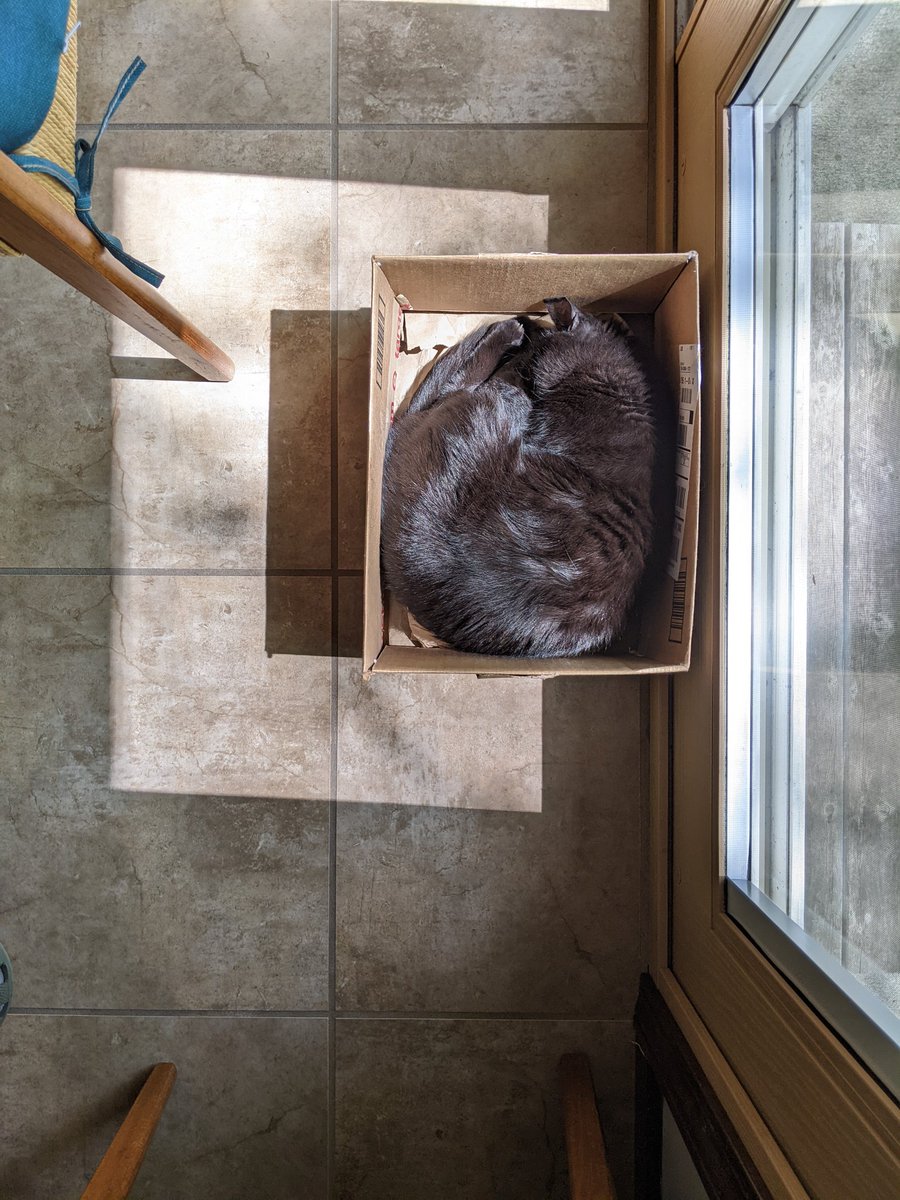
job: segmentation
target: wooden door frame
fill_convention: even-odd
[[[723,660],[724,407],[722,401],[728,366],[724,309],[727,272],[727,133],[724,109],[786,6],[784,0],[699,0],[676,49],[674,0],[659,0],[657,11],[655,194],[657,249],[697,250],[700,260],[704,427],[701,476],[701,525],[692,667],[689,674],[651,683],[651,971],[654,980],[773,1197],[874,1200],[893,1194],[900,1174],[900,1117],[897,1105],[725,912],[722,764]]]

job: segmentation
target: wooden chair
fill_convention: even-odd
[[[570,1200],[616,1200],[614,1184],[609,1170],[603,1133],[598,1114],[589,1062],[585,1054],[569,1054],[562,1057],[559,1066],[568,1166]]]
[[[176,1067],[169,1062],[155,1065],[83,1193],[80,1200],[127,1200],[162,1113],[176,1077]]]
[[[160,346],[208,381],[225,382],[232,378],[235,370],[229,357],[174,308],[149,284],[134,274],[107,251],[75,215],[71,196],[53,178],[28,173],[0,152],[0,249],[26,254]],[[74,44],[63,57],[53,105],[33,143],[22,150],[49,158],[71,173],[74,163],[76,57]],[[76,28],[76,0],[72,0],[68,26],[73,36]]]

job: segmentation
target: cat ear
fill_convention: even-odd
[[[566,297],[544,299],[544,304],[555,325],[558,330],[567,330],[576,326],[582,316],[580,310]]]

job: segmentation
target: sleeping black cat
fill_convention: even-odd
[[[669,469],[672,455],[666,414],[674,409],[653,369],[620,319],[591,317],[563,298],[544,302],[556,328],[550,329],[526,318],[514,318],[479,329],[443,355],[392,426],[386,452],[382,509],[382,566],[386,586],[426,628],[453,648],[477,653],[524,656],[567,656],[606,650],[623,629],[648,565],[659,558],[671,527]]]

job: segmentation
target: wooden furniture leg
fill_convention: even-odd
[[[559,1066],[568,1163],[570,1200],[616,1200],[612,1178],[609,1171],[604,1140],[598,1114],[589,1062],[585,1054],[569,1054],[562,1057]]]
[[[126,1200],[132,1187],[172,1088],[176,1075],[176,1067],[170,1063],[158,1063],[152,1070],[82,1195],[81,1200]]]
[[[21,253],[26,254],[166,350],[206,380],[225,383],[233,377],[234,369],[231,359],[165,300],[156,289],[130,271],[102,247],[86,227],[33,178],[4,155],[0,153],[0,236]]]

